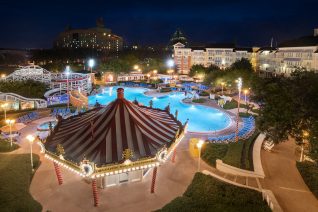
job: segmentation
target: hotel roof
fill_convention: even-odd
[[[297,39],[292,40],[280,43],[279,46],[280,47],[296,47],[313,46],[318,46],[318,36],[305,36]]]

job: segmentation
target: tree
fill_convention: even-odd
[[[221,87],[221,82],[225,83],[225,87],[231,88],[232,87],[236,87],[232,85],[234,85],[236,80],[240,77],[242,78],[244,87],[250,87],[253,80],[256,75],[252,68],[252,66],[249,60],[243,58],[243,59],[239,60],[235,62],[228,68],[224,70],[221,70],[213,66],[211,66],[207,69],[214,71],[208,71],[205,77],[205,83],[209,85],[213,85],[215,87]]]
[[[234,62],[230,67],[231,70],[243,70],[249,72],[253,72],[253,68],[252,65],[249,60],[245,58],[241,58],[241,59]]]
[[[253,92],[252,99],[260,104],[260,113],[258,123],[260,129],[268,133],[272,137],[275,142],[280,142],[285,140],[291,135],[299,144],[304,140],[304,131],[309,133],[308,139],[310,143],[310,153],[318,160],[318,143],[317,138],[318,134],[317,130],[318,122],[318,115],[317,111],[318,99],[318,73],[296,70],[289,78],[279,77],[274,77],[265,79],[255,78],[252,88]]]
[[[6,93],[6,92],[10,92],[18,94],[25,97],[32,98],[42,98],[44,94],[46,91],[46,85],[43,83],[37,81],[31,80],[26,80],[24,81],[12,81],[14,82],[8,81],[0,81],[0,91]]]

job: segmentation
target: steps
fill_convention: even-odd
[[[224,179],[230,183],[233,182],[233,184],[239,184],[245,187],[248,187],[252,189],[260,190],[262,189],[262,185],[260,179],[256,177],[247,177],[243,176],[235,175],[230,174],[219,171],[219,170],[214,169],[212,170],[208,170],[219,177]]]

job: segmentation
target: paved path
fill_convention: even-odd
[[[275,196],[283,210],[287,212],[318,212],[318,201],[315,197],[310,191],[304,182],[296,166],[295,149],[295,142],[291,140],[288,141],[275,146],[273,152],[268,152],[263,149],[261,153],[263,168],[266,176],[263,182],[263,186],[268,189],[272,190]]]
[[[147,211],[152,211],[161,208],[175,198],[182,195],[191,182],[198,167],[198,163],[197,159],[193,159],[188,152],[188,137],[186,137],[178,147],[177,151],[176,162],[167,161],[167,163],[159,167],[156,184],[156,190],[155,194],[150,194],[150,188],[152,173],[151,171],[141,182],[130,183],[99,190],[100,205],[96,208],[93,207],[93,201],[91,185],[80,177],[62,168],[61,167],[64,183],[60,186],[58,185],[54,170],[53,163],[41,157],[42,163],[36,172],[31,184],[30,191],[33,197],[42,204],[44,211],[48,210],[55,211],[136,211],[140,212]],[[211,170],[209,166],[202,162],[200,167],[203,169]],[[40,149],[36,147],[37,151]]]

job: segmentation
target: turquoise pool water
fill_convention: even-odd
[[[53,129],[57,123],[56,121],[49,121],[50,122],[45,122],[39,125],[37,128],[38,131],[49,131],[49,123],[51,122],[52,124]]]
[[[150,97],[143,94],[148,89],[142,88],[136,88],[124,87],[125,91],[124,95],[126,99],[132,101],[136,98],[138,102],[142,103],[144,105],[149,106],[149,102],[152,98],[153,102],[153,107],[163,109],[170,103],[170,112],[174,115],[176,110],[178,110],[178,118],[183,124],[188,118],[189,120],[188,130],[193,132],[214,131],[221,130],[227,127],[230,123],[230,118],[224,113],[217,109],[212,108],[204,106],[196,105],[189,105],[181,102],[185,98],[184,93],[177,92],[163,97]],[[117,98],[117,86],[112,87],[108,87],[104,88],[104,92],[101,94],[93,95],[88,97],[89,103],[90,105],[94,105],[97,102],[103,105],[106,105],[112,101]]]

